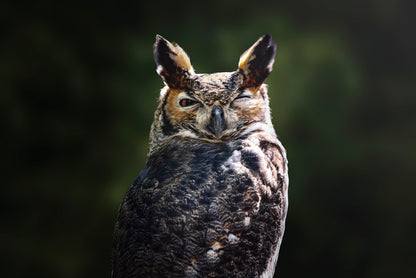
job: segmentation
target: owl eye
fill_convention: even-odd
[[[181,107],[185,107],[193,105],[199,103],[196,101],[191,99],[185,98],[184,98],[180,100],[179,103]]]
[[[244,99],[245,98],[249,99],[252,97],[248,95],[240,95],[235,98],[236,99]]]
[[[240,94],[233,100],[244,99],[250,99],[252,98],[252,94],[249,92],[244,92]]]

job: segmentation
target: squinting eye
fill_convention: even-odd
[[[240,99],[247,98],[248,99],[252,97],[248,95],[239,95],[239,96],[234,99]]]
[[[179,103],[181,107],[185,107],[193,105],[197,103],[197,101],[190,99],[184,98],[182,99],[181,99]]]
[[[235,98],[235,100],[238,99],[251,99],[252,97],[252,95],[248,93],[243,93],[239,95]]]

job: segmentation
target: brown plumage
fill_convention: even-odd
[[[276,44],[268,34],[261,38],[241,56],[238,68],[235,72],[207,74],[196,74],[186,53],[177,45],[157,35],[154,50],[157,71],[166,85],[161,92],[150,135],[148,159],[145,167],[128,191],[120,207],[118,220],[115,229],[113,245],[113,277],[272,277],[274,272],[284,228],[288,202],[287,193],[288,180],[286,152],[276,135],[271,122],[267,91],[267,86],[263,82],[271,72],[276,52]]]

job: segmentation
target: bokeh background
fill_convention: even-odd
[[[415,277],[416,193],[415,167],[416,161],[415,20],[416,2],[409,0],[292,1],[236,0],[204,1],[136,1],[90,2],[60,1],[4,2],[0,3],[0,19],[4,27],[0,47],[0,89],[2,138],[1,251],[2,277],[109,277],[113,228],[119,205],[126,191],[145,163],[149,130],[162,82],[155,72],[152,49],[156,32],[180,44],[188,53],[197,72],[234,71],[240,55],[263,34],[270,32],[279,45],[275,68],[268,80],[274,123],[278,134],[287,149],[290,166],[290,208],[276,277]]]

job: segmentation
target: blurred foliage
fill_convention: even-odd
[[[0,94],[3,156],[1,251],[4,277],[109,277],[113,228],[119,205],[127,189],[145,163],[148,135],[162,82],[155,72],[152,47],[156,32],[179,43],[189,54],[197,72],[233,71],[237,66],[239,55],[264,33],[270,32],[280,45],[274,70],[268,79],[274,123],[279,136],[287,148],[290,165],[290,206],[286,231],[278,264],[278,277],[415,277],[413,239],[416,232],[415,180],[414,169],[416,162],[415,67],[414,4],[411,0],[293,1],[180,1],[124,1],[112,2],[40,1],[24,3],[0,3],[0,19],[5,28],[0,46]]]

